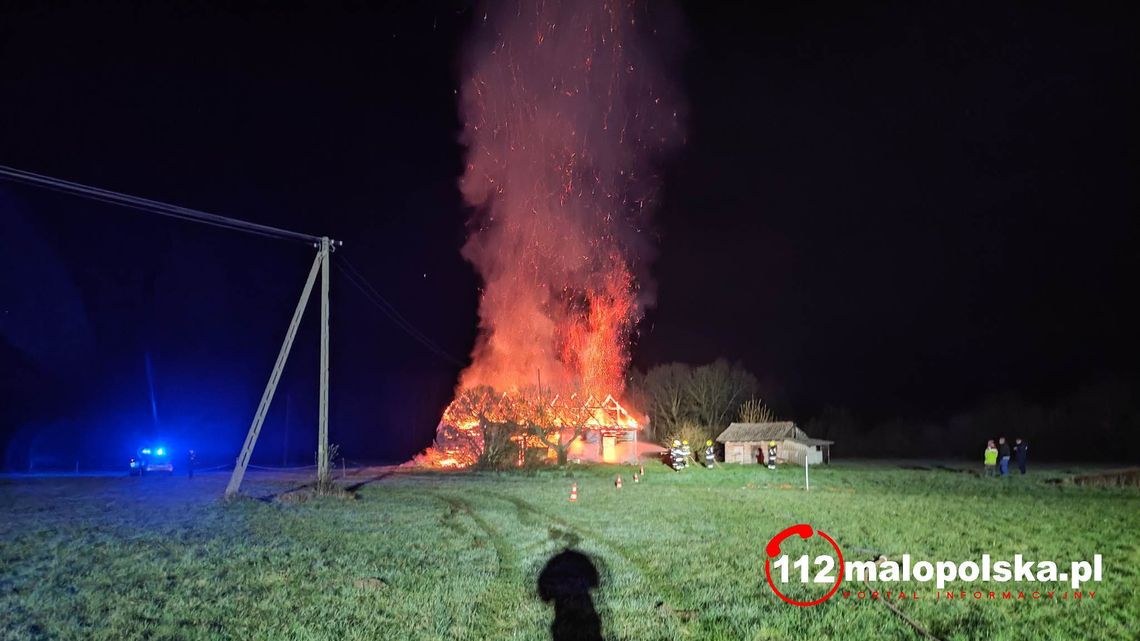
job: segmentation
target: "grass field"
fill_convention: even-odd
[[[281,500],[280,493],[297,484],[284,477],[252,476],[245,492],[262,500],[218,501],[227,477],[221,474],[184,478],[55,478],[0,480],[0,639],[549,639],[553,609],[536,597],[536,579],[548,559],[569,546],[592,557],[602,581],[592,595],[607,639],[917,639],[919,633],[881,601],[834,598],[818,607],[796,608],[780,602],[763,581],[763,546],[772,535],[795,522],[807,522],[834,535],[849,560],[908,554],[927,559],[970,560],[985,554],[1065,561],[1104,555],[1104,581],[1083,586],[1097,592],[1094,600],[934,601],[932,584],[895,586],[921,592],[921,600],[892,601],[901,612],[941,639],[1129,639],[1140,625],[1140,495],[1135,488],[1081,487],[1047,482],[1072,471],[1049,471],[1000,481],[942,469],[880,464],[840,464],[813,469],[811,492],[802,491],[802,469],[733,468],[672,473],[660,466],[648,466],[645,483],[631,484],[630,468],[586,467],[541,472],[359,475],[351,499]],[[1019,586],[1027,590],[1069,591],[1068,584]],[[581,499],[572,505],[566,497],[572,480],[577,482]],[[615,491],[611,481],[622,470],[626,487]],[[985,589],[956,584],[950,590]]]

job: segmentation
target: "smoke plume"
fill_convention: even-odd
[[[497,3],[480,16],[465,58],[466,68],[461,89],[462,141],[467,147],[467,166],[460,182],[463,198],[475,209],[463,254],[476,268],[484,284],[479,310],[480,330],[471,365],[462,375],[461,389],[483,384],[508,392],[541,382],[544,387],[621,394],[632,333],[653,295],[647,268],[652,251],[649,221],[659,183],[655,169],[663,156],[681,141],[676,93],[664,74],[661,53],[674,45],[666,39],[665,13],[624,1],[517,0]]]

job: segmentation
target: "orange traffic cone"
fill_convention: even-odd
[[[639,475],[636,473],[633,474],[633,479],[635,483],[639,483]]]
[[[617,475],[616,479],[615,484],[616,489],[621,489],[622,487],[622,479],[620,475]]]
[[[577,502],[577,487],[576,483],[573,483],[570,491],[569,502]]]

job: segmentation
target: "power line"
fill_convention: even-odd
[[[359,270],[346,258],[342,258],[344,265],[342,266],[360,281],[365,284],[386,310],[391,312],[395,321],[412,329],[420,336],[426,339],[427,337],[421,332],[399,312],[397,308],[384,298]]]
[[[237,219],[104,189],[0,165],[0,178],[24,184],[98,201],[165,216],[268,237],[320,244],[321,237]],[[333,245],[340,245],[340,241],[334,241]]]
[[[299,241],[320,245],[321,237],[219,215],[203,211],[96,187],[0,165],[0,178],[14,182],[155,214],[273,238]],[[352,284],[356,287],[398,327],[433,353],[447,361],[460,366],[465,365],[421,332],[388,301],[376,289],[345,257],[334,263]],[[334,247],[342,245],[342,241],[329,241]]]
[[[420,331],[409,321],[371,285],[367,278],[352,266],[350,261],[342,256],[335,264],[353,285],[364,294],[365,298],[379,309],[398,327],[434,354],[453,364],[463,366],[462,362],[442,348]]]
[[[420,331],[409,321],[371,285],[367,278],[356,269],[347,258],[338,254],[338,259],[334,264],[347,279],[351,283],[364,294],[365,298],[379,309],[398,327],[430,351],[441,358],[457,366],[464,366],[463,362],[453,356]]]

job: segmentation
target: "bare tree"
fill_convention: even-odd
[[[519,394],[519,420],[523,425],[526,433],[535,436],[545,445],[556,452],[558,466],[567,464],[569,447],[587,431],[593,411],[583,406],[583,398],[575,394],[554,397],[544,391],[531,388]]]
[[[725,428],[729,416],[733,415],[744,400],[756,393],[759,383],[755,377],[738,365],[731,365],[723,358],[714,362],[694,369],[687,390],[696,420],[711,432]]]
[[[738,414],[738,421],[745,423],[761,423],[772,422],[776,420],[775,416],[771,409],[759,398],[753,397],[741,405]]]
[[[662,443],[666,445],[670,444],[673,440],[686,441],[693,445],[693,454],[696,455],[702,448],[705,440],[715,436],[709,429],[692,421],[686,420],[678,424],[670,433],[662,434]]]
[[[453,425],[457,434],[466,435],[469,440],[474,441],[473,430],[463,428],[478,426],[479,430],[480,442],[472,443],[478,450],[478,465],[482,467],[500,467],[518,449],[513,437],[522,432],[521,426],[513,415],[513,409],[510,402],[486,385],[463,390],[448,409],[446,420]]]
[[[692,380],[693,369],[683,363],[670,363],[657,366],[649,370],[644,377],[643,393],[648,402],[647,412],[651,417],[657,436],[670,436],[685,421],[693,417],[691,397],[689,390]]]

